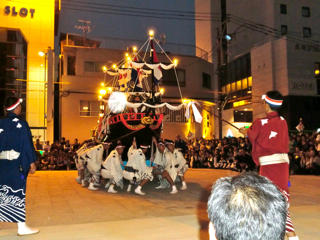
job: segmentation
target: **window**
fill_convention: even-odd
[[[252,111],[234,111],[234,122],[252,122],[253,120],[253,115]]]
[[[211,75],[204,73],[202,73],[202,87],[206,88],[211,89]]]
[[[98,101],[86,101],[80,100],[80,115],[81,117],[90,116],[95,116],[93,117],[99,116],[100,110],[100,102]]]
[[[287,14],[287,6],[284,4],[280,4],[280,13],[283,14]]]
[[[303,37],[311,37],[311,28],[304,27],[303,30]]]
[[[26,81],[17,81],[17,79],[27,79],[27,64],[28,44],[19,30],[8,30],[5,28],[0,28],[0,105],[3,105],[4,101],[6,97],[14,96],[23,99],[21,112],[20,116],[25,119],[26,115],[26,98],[27,86]],[[0,118],[4,116],[4,112],[0,110]],[[44,59],[40,62],[43,63]]]
[[[183,123],[188,122],[188,121],[185,116],[185,108],[183,108],[180,110],[176,111],[172,111],[166,107],[162,107],[159,112],[163,113],[164,115],[164,121],[167,122],[178,122]]]
[[[67,59],[67,75],[75,75],[75,69],[76,57],[74,56],[68,56]]]
[[[167,70],[163,70],[162,72],[163,76],[161,82],[162,82],[161,84],[165,86],[178,86],[177,81],[175,74],[174,69],[171,69]],[[180,87],[185,87],[185,70],[181,69],[176,69],[177,74],[179,81],[179,83]]]
[[[86,61],[84,63],[84,71],[87,72],[94,72],[95,71],[94,62],[90,62]]]
[[[302,7],[302,16],[305,17],[310,17],[310,8],[308,7]]]
[[[85,61],[84,64],[84,71],[87,72],[103,72],[103,66],[106,64],[103,62],[95,62]]]
[[[315,76],[316,78],[320,78],[320,62],[316,63],[315,64]]]
[[[282,35],[286,35],[288,31],[287,25],[281,25],[281,33]]]

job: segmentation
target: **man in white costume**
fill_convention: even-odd
[[[174,142],[171,140],[165,140],[166,147],[167,147],[169,151],[172,155],[172,165],[169,167],[172,168],[176,172],[176,176],[179,176],[181,180],[182,184],[181,190],[186,190],[187,188],[187,187],[184,176],[186,171],[188,170],[188,166],[186,161],[182,154],[179,150],[174,148]],[[171,179],[176,179],[174,178],[173,178]]]
[[[97,190],[99,189],[93,186],[96,185],[94,186],[98,186],[102,185],[99,183],[100,176],[100,172],[101,166],[103,162],[103,150],[104,152],[103,145],[101,144],[92,148],[87,152],[86,156],[87,168],[91,175],[92,175],[90,184],[89,185],[88,189],[91,190]]]
[[[137,145],[135,140],[133,143],[128,152],[128,162],[123,173],[124,178],[130,181],[127,191],[128,192],[130,192],[133,184],[134,185],[139,184],[139,186],[135,189],[135,193],[141,195],[146,195],[141,190],[144,185],[149,181],[153,181],[153,176],[152,172],[153,168],[146,165],[145,156],[145,152],[151,147],[148,145],[144,144],[144,143],[140,145],[140,149],[137,149]]]
[[[153,137],[153,141],[157,146],[154,162],[155,166],[153,172],[154,177],[160,182],[160,185],[155,189],[163,189],[172,186],[172,190],[169,194],[176,194],[178,191],[174,183],[173,179],[175,179],[177,175],[177,173],[174,168],[171,167],[172,165],[173,156],[165,146],[165,143],[162,141],[157,142],[155,137],[154,139]]]
[[[88,144],[85,144],[76,152],[77,154],[75,158],[76,168],[77,166],[78,172],[78,176],[76,179],[76,181],[84,187],[86,186],[85,184],[85,180],[89,178],[90,172],[87,170],[86,165],[87,160],[86,156],[92,147],[91,145],[89,148]]]
[[[105,186],[105,188],[108,188],[108,192],[111,193],[116,193],[118,192],[114,190],[115,185],[116,185],[122,189],[123,189],[123,175],[121,165],[122,163],[121,156],[123,152],[125,146],[120,143],[118,143],[116,147],[109,155],[105,161],[103,162],[101,172],[102,178],[106,179],[110,179],[108,183]]]

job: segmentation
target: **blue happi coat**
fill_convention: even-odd
[[[25,203],[26,181],[31,163],[35,162],[37,158],[32,140],[31,132],[28,123],[20,118],[14,113],[9,113],[7,117],[3,119],[0,119],[0,152],[13,150],[20,153],[20,156],[16,159],[11,160],[5,159],[0,159],[0,221],[9,222],[25,222]]]

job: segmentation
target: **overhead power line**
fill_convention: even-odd
[[[87,4],[100,6],[104,6],[114,8],[120,8],[121,10],[126,9],[130,10],[135,9],[142,11],[146,11],[149,13],[163,12],[165,13],[172,12],[170,13],[189,14],[195,15],[214,16],[221,17],[221,14],[219,13],[210,13],[202,12],[188,11],[170,10],[165,9],[147,8],[127,6],[122,6],[109,4],[105,4],[92,2],[81,1],[75,0],[68,0],[64,2],[73,2]]]
[[[320,41],[319,41],[312,39],[308,39],[290,34],[284,34],[279,30],[269,27],[265,25],[253,22],[233,15],[228,16],[228,21],[238,25],[242,25],[252,30],[258,32],[266,34],[264,35],[269,35],[276,38],[280,38],[286,36],[287,40],[288,41],[298,43],[302,43],[306,44],[319,46],[320,45]]]
[[[131,7],[126,6],[126,7],[112,5],[106,4],[93,3],[89,3],[81,1],[76,1],[70,0],[62,3],[62,9],[66,9],[82,11],[91,12],[112,14],[115,15],[119,15],[150,18],[169,19],[181,20],[202,21],[215,21],[220,22],[220,16],[202,15],[199,16],[200,13],[192,12],[188,12],[169,10],[164,10],[143,8]]]

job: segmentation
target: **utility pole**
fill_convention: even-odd
[[[220,71],[221,67],[221,47],[220,38],[221,40],[220,34],[220,30],[219,28],[215,29],[217,30],[217,72],[216,70],[218,77],[218,101],[219,101],[221,97],[221,92],[220,94],[221,88],[221,75]],[[221,103],[219,107],[218,107],[219,125],[219,139],[222,139],[222,108]]]

